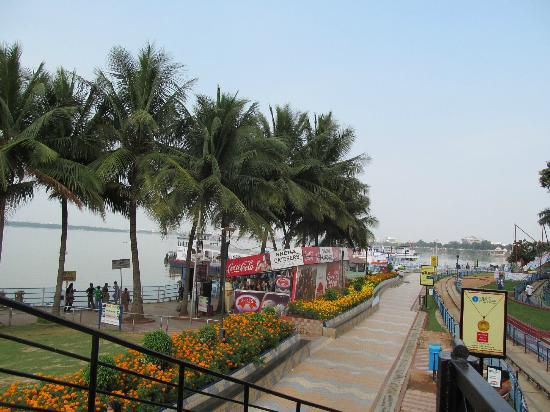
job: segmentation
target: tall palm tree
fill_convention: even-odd
[[[57,108],[50,110],[45,110],[43,98],[45,90],[45,78],[42,64],[34,71],[29,71],[20,65],[21,49],[18,44],[8,45],[1,44],[0,49],[0,257],[1,259],[4,227],[8,210],[16,208],[20,203],[28,200],[32,197],[34,185],[38,182],[54,184],[56,180],[39,171],[42,166],[56,159],[57,153],[37,139],[39,133],[44,126],[58,116],[67,114],[67,110],[63,108]],[[58,188],[69,196],[70,192],[59,183]]]
[[[65,265],[68,219],[68,202],[73,201],[79,208],[83,205],[94,211],[103,212],[103,201],[101,195],[102,188],[99,180],[91,168],[87,166],[101,154],[102,145],[94,127],[94,107],[97,96],[96,90],[73,72],[68,72],[63,69],[59,69],[54,77],[48,81],[45,96],[45,103],[49,108],[66,107],[73,107],[72,112],[66,116],[58,118],[45,127],[42,133],[44,143],[56,151],[61,156],[54,161],[45,166],[42,171],[55,179],[56,184],[46,186],[47,190],[51,193],[51,197],[59,201],[61,205],[61,234],[56,287],[54,298],[53,313],[59,314],[61,292]],[[66,190],[58,190],[58,182],[71,192],[69,197]]]
[[[250,233],[260,236],[267,224],[267,219],[279,198],[276,188],[269,178],[280,162],[285,146],[283,142],[277,139],[266,139],[263,134],[257,104],[222,92],[218,86],[217,94],[215,99],[205,96],[198,96],[193,115],[193,123],[186,147],[190,155],[197,160],[194,169],[199,183],[201,208],[206,219],[221,229],[221,269],[223,275],[228,254],[227,228],[231,225],[237,226],[241,234]],[[222,294],[225,285],[222,283]]]
[[[99,111],[104,118],[103,133],[111,142],[110,149],[94,165],[98,174],[107,184],[107,202],[114,210],[124,214],[129,220],[133,283],[133,293],[132,312],[141,317],[143,310],[137,236],[137,209],[142,206],[155,215],[153,207],[157,198],[155,187],[152,182],[156,173],[172,158],[172,154],[180,136],[181,122],[186,112],[184,104],[191,82],[183,82],[180,75],[182,66],[173,62],[163,50],[158,50],[148,43],[138,54],[136,59],[124,48],[116,47],[111,50],[108,60],[109,72],[98,71],[97,87],[104,101],[100,106]],[[194,181],[189,174],[188,181],[191,186]]]

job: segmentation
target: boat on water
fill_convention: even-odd
[[[351,262],[364,267],[365,261],[369,266],[385,266],[390,263],[395,267],[404,269],[417,268],[419,256],[414,249],[407,245],[393,246],[375,245],[369,247],[366,249],[355,249],[353,253]]]
[[[507,249],[499,247],[497,247],[493,250],[489,251],[489,255],[492,256],[498,256],[505,257],[508,253]]]

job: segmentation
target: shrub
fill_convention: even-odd
[[[167,355],[172,355],[173,351],[173,346],[171,337],[165,332],[161,330],[157,330],[152,332],[146,333],[144,337],[143,346],[148,349]],[[163,368],[168,365],[166,362],[156,357],[147,355],[145,357],[146,362],[147,362],[159,365]]]
[[[97,379],[96,384],[98,389],[105,391],[109,391],[113,388],[115,383],[118,381],[120,372],[114,369],[104,366],[98,365],[97,372]],[[116,363],[113,357],[108,355],[99,356],[98,360],[106,364],[116,366]],[[90,368],[88,365],[82,372],[82,377],[87,385],[89,385],[90,373]]]
[[[217,341],[218,337],[218,334],[216,330],[213,325],[207,324],[206,323],[198,332],[198,337],[201,342],[206,344],[210,347],[213,347]]]
[[[338,299],[339,295],[339,294],[338,290],[334,288],[329,288],[331,289],[327,289],[325,293],[324,298],[329,301],[334,301]]]
[[[262,313],[266,316],[276,316],[278,315],[278,311],[273,307],[264,307],[262,311]]]
[[[366,281],[367,280],[363,277],[359,277],[355,279],[352,282],[353,289],[358,292],[360,292],[362,289]]]

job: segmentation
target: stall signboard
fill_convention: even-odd
[[[313,247],[309,246],[311,247],[302,247],[302,253],[304,265],[314,264],[319,263],[320,254],[319,247]]]
[[[438,256],[431,256],[431,266],[436,267],[438,266]]]
[[[332,262],[327,264],[326,271],[326,289],[332,288],[336,288],[340,286],[341,272],[341,266],[339,262]]]
[[[332,247],[333,261],[338,261],[338,262],[343,260],[342,257],[342,251],[345,249],[338,247]],[[345,251],[344,253],[344,258],[345,256]]]
[[[76,271],[64,271],[63,274],[63,281],[68,282],[72,282],[76,281]]]
[[[430,265],[422,265],[421,267],[420,280],[420,285],[427,286],[433,286],[434,284],[434,276],[436,272],[435,267]]]
[[[315,298],[316,285],[317,273],[317,265],[308,265],[304,266],[297,267],[296,284],[295,282],[294,296],[298,299],[311,300]]]
[[[298,248],[280,250],[270,253],[271,269],[275,270],[288,268],[296,266],[300,266],[304,265],[304,262],[302,254],[302,247],[296,247]]]
[[[119,327],[121,326],[121,313],[122,308],[120,305],[112,304],[102,303],[101,312],[101,323],[113,325]]]
[[[236,290],[235,295],[234,310],[239,313],[250,312],[256,312],[260,311],[263,298],[266,293],[261,291]]]
[[[332,247],[320,247],[319,250],[319,263],[328,263],[333,261],[334,259]]]
[[[292,279],[288,271],[287,271],[280,273],[276,276],[275,281],[275,292],[282,293],[286,293],[284,294],[290,295],[292,287]]]
[[[289,295],[285,294],[269,292],[264,295],[261,303],[260,310],[261,310],[267,307],[271,307],[275,309],[279,314],[285,313],[290,299]]]
[[[506,355],[506,326],[507,304],[507,292],[503,291],[479,289],[463,288],[461,294],[460,333],[460,337],[472,355],[483,357],[495,357],[504,358]]]
[[[209,301],[208,297],[204,296],[199,296],[198,301],[198,310],[201,312],[208,312],[208,301]]]
[[[264,253],[256,255],[241,257],[227,260],[226,267],[226,276],[230,277],[235,276],[251,275],[253,274],[265,272],[270,270],[270,260],[269,254]]]

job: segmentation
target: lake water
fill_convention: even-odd
[[[6,226],[4,236],[2,259],[0,263],[0,288],[39,287],[51,287],[55,285],[58,261],[60,233],[59,229],[26,228]],[[77,270],[76,289],[85,289],[90,281],[96,284],[110,283],[119,279],[119,270],[111,270],[111,259],[131,258],[128,232],[99,232],[79,230],[68,230],[68,237],[65,270]],[[164,237],[158,234],[138,233],[138,242],[142,285],[147,286],[173,284],[178,280],[169,276],[168,270],[164,265],[165,253],[176,249],[177,241],[175,234]],[[496,263],[503,264],[505,259],[467,251],[460,251],[460,264],[465,265],[468,261],[472,267],[477,258],[480,264]],[[251,249],[259,245],[255,242],[247,239],[233,240],[232,251],[246,255],[258,252]],[[439,253],[440,267],[448,266],[454,269],[456,261],[456,252]],[[419,250],[421,264],[428,264],[432,251]],[[131,269],[123,269],[123,284],[131,284]]]

